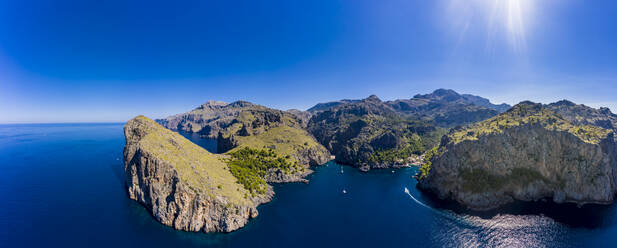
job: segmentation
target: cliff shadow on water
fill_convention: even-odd
[[[491,219],[499,215],[513,215],[517,216],[530,215],[536,215],[548,217],[555,221],[574,228],[587,228],[592,229],[604,227],[614,222],[617,212],[615,204],[606,205],[592,204],[588,204],[580,206],[574,203],[554,203],[550,198],[529,202],[517,200],[494,209],[482,211],[471,210],[457,202],[452,200],[439,199],[435,194],[420,190],[426,205],[439,211],[449,211],[461,216],[464,215],[478,217],[484,219]]]
[[[201,136],[201,134],[197,133],[183,131],[179,130],[178,133],[187,139],[199,146],[205,149],[209,152],[214,153],[220,153],[222,152],[218,151],[218,146],[217,139],[213,138],[209,138]]]

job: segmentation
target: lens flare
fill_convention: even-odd
[[[468,34],[473,32],[474,34],[486,32],[486,46],[489,51],[495,48],[498,42],[505,41],[512,50],[519,53],[526,53],[527,33],[532,22],[535,4],[534,0],[451,0],[446,8],[446,17],[454,31],[458,36],[459,44]]]

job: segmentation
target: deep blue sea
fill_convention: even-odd
[[[0,125],[0,246],[7,247],[448,247],[614,247],[617,242],[617,210],[615,206],[588,206],[581,208],[571,205],[559,205],[544,203],[530,204],[513,204],[497,212],[478,214],[460,210],[454,205],[434,200],[418,191],[412,177],[416,169],[381,170],[364,173],[332,162],[317,168],[309,178],[310,184],[299,183],[275,185],[276,194],[273,201],[258,208],[260,215],[239,231],[227,234],[208,234],[177,231],[156,222],[145,208],[127,197],[123,177],[122,151],[124,143],[122,124],[74,124]],[[208,149],[215,149],[215,143],[187,134],[183,134]]]

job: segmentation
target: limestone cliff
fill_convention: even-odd
[[[440,145],[429,153],[419,175],[420,188],[436,194],[441,198],[452,199],[472,209],[482,210],[494,208],[514,200],[532,201],[544,198],[552,198],[556,203],[573,202],[578,204],[595,203],[605,204],[613,202],[617,187],[617,149],[613,131],[596,126],[574,124],[555,112],[549,107],[529,102],[523,102],[504,113],[485,121],[463,128],[453,130],[447,135],[443,137]]]
[[[180,135],[164,128],[146,117],[139,116],[127,122],[124,129],[126,140],[124,156],[126,183],[129,197],[144,205],[159,222],[180,230],[191,231],[216,232],[229,232],[244,226],[250,218],[256,217],[258,213],[256,206],[271,199],[273,192],[269,186],[265,193],[253,196],[242,186],[232,174],[220,155],[212,154],[187,140]]]

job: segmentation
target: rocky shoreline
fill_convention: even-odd
[[[361,171],[419,166],[418,188],[441,199],[452,200],[472,210],[490,210],[514,201],[534,201],[549,199],[556,203],[611,204],[617,192],[617,116],[605,108],[598,110],[566,101],[545,105],[525,101],[510,108],[507,104],[496,105],[483,98],[441,89],[426,95],[417,95],[410,99],[385,102],[373,95],[363,100],[345,100],[318,104],[307,111],[294,110],[282,111],[243,101],[229,103],[210,101],[189,112],[154,121],[142,116],[130,120],[125,127],[126,144],[124,154],[127,190],[130,198],[143,204],[159,222],[184,231],[227,232],[236,230],[258,215],[256,206],[271,200],[274,193],[269,183],[308,182],[305,177],[313,172],[310,167],[324,164],[331,160],[356,167]],[[209,153],[171,130],[181,130],[217,139],[219,154]]]

